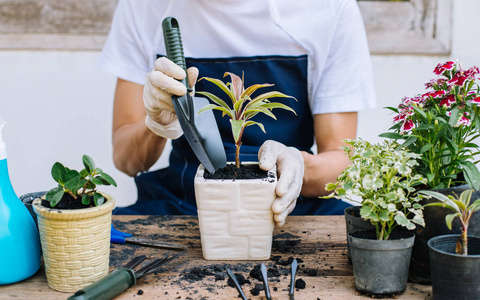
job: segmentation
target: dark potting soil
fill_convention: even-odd
[[[81,200],[81,197],[77,197],[77,199],[75,199],[69,194],[65,193],[62,198],[53,209],[78,209],[94,207],[94,203],[92,198],[89,205],[84,205]],[[49,201],[43,200],[42,201],[41,205],[48,208],[52,208]]]
[[[273,178],[273,174],[270,173],[261,169],[258,164],[246,165],[240,165],[240,168],[236,168],[235,164],[227,164],[227,166],[223,168],[218,169],[215,173],[211,173],[206,170],[204,174],[204,179],[254,179],[269,178]]]
[[[306,285],[305,281],[304,280],[300,278],[299,280],[298,278],[295,282],[295,287],[299,289],[305,289]]]
[[[364,231],[357,231],[350,234],[354,237],[364,239],[373,239],[373,240],[377,239],[376,234],[374,230],[366,230],[368,231],[362,230]],[[393,230],[391,234],[390,235],[389,240],[396,240],[401,239],[408,238],[412,236],[412,233],[402,230]]]

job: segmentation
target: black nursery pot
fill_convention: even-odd
[[[20,196],[19,199],[21,200],[28,210],[36,224],[38,229],[37,218],[32,206],[32,202],[36,199],[45,196],[47,193],[47,191],[44,191],[40,192],[28,193]]]
[[[400,236],[396,239],[382,240],[375,240],[376,236],[374,231],[357,231],[348,235],[350,245],[352,262],[354,274],[355,286],[359,291],[375,294],[383,295],[388,294],[394,294],[402,292],[406,289],[411,252],[415,237],[413,233],[405,231],[399,232]]]
[[[360,217],[360,212],[361,206],[352,206],[345,208],[344,213],[346,225],[347,245],[347,257],[349,262],[351,263],[350,245],[349,243],[348,234],[358,231],[367,230],[374,230],[375,228],[370,222],[365,220]]]
[[[480,299],[480,237],[468,236],[468,249],[469,255],[459,255],[455,253],[455,247],[460,235],[455,234],[453,235],[446,235],[434,237],[428,241],[428,245],[430,252],[430,260],[433,297],[434,300],[469,299]]]
[[[415,230],[415,242],[413,247],[409,273],[409,281],[418,283],[427,284],[431,284],[430,267],[430,261],[429,248],[427,243],[431,238],[442,235],[457,234],[461,234],[461,224],[457,217],[453,222],[452,226],[453,230],[449,230],[445,222],[445,216],[453,212],[446,208],[434,206],[432,207],[425,207],[423,212],[425,223],[425,227],[417,226]],[[471,217],[469,229],[469,234],[476,236],[480,236],[480,211],[476,211]],[[436,190],[438,192],[447,195],[453,195],[453,193],[459,196],[463,191],[469,188],[467,184],[455,187]],[[432,198],[422,200],[422,205],[429,203],[438,202],[438,200]],[[480,197],[480,192],[476,191],[472,196],[472,202]]]

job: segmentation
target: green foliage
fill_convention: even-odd
[[[96,167],[92,158],[86,155],[83,155],[83,164],[85,168],[79,172],[68,168],[57,162],[52,166],[51,173],[53,179],[58,183],[57,187],[51,189],[46,195],[46,200],[50,202],[50,207],[55,207],[61,200],[65,193],[70,194],[75,199],[77,199],[85,205],[90,205],[92,200],[95,206],[103,204],[105,200],[101,194],[97,192],[97,186],[104,185],[110,185],[117,186],[115,180],[101,169]]]
[[[426,196],[434,198],[441,202],[435,202],[424,205],[427,206],[437,206],[444,207],[454,212],[445,216],[445,220],[447,227],[452,231],[452,223],[454,219],[458,217],[461,223],[462,234],[460,243],[460,247],[457,247],[457,253],[459,254],[468,255],[468,229],[470,220],[474,212],[480,210],[480,198],[473,202],[470,201],[475,190],[473,189],[467,189],[460,194],[460,196],[456,195],[455,196],[442,194],[435,191],[428,190],[424,190],[417,192]]]
[[[275,116],[272,112],[273,108],[278,108],[295,112],[292,108],[284,104],[276,102],[271,102],[270,98],[295,98],[276,91],[267,92],[257,96],[252,99],[252,94],[261,88],[273,86],[273,84],[255,84],[245,89],[243,77],[242,78],[232,73],[226,72],[223,77],[230,76],[231,81],[225,84],[222,80],[206,77],[200,78],[199,81],[204,79],[214,84],[222,90],[229,98],[232,106],[230,106],[223,100],[219,97],[209,92],[195,92],[207,97],[215,103],[210,104],[200,109],[199,113],[212,109],[222,111],[222,116],[229,116],[232,127],[232,132],[236,146],[236,165],[238,169],[240,164],[239,155],[239,150],[242,143],[242,136],[245,128],[249,126],[256,125],[265,133],[265,129],[263,124],[250,120],[258,114],[262,113],[276,120]]]
[[[335,191],[330,195],[323,198],[338,197],[362,203],[360,213],[362,218],[371,222],[376,228],[377,239],[382,240],[388,239],[393,229],[398,225],[405,227],[410,230],[415,228],[416,224],[424,226],[423,213],[423,207],[418,203],[423,196],[415,194],[415,186],[426,183],[426,179],[420,175],[413,172],[414,168],[418,164],[417,160],[420,155],[401,149],[399,144],[393,141],[384,141],[378,144],[372,144],[361,139],[356,140],[344,140],[348,146],[341,146],[352,163],[337,178],[337,183],[329,183],[325,186],[327,191]]]

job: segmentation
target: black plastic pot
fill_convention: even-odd
[[[418,283],[431,284],[429,249],[427,243],[431,238],[442,235],[453,234],[460,234],[460,222],[457,217],[453,222],[452,226],[453,230],[449,230],[445,222],[445,216],[453,212],[446,208],[433,206],[435,207],[424,207],[424,213],[425,227],[417,226],[415,233],[416,237],[412,252],[409,274],[409,281]],[[475,236],[480,236],[480,212],[475,212],[470,220],[469,233]],[[459,186],[445,189],[434,190],[440,193],[447,195],[453,195],[453,193],[459,196],[463,191],[469,188],[468,185]],[[421,204],[423,205],[428,203],[439,202],[433,198],[429,199],[424,199]],[[478,191],[472,195],[472,203],[476,199],[480,198],[480,192]]]
[[[32,206],[32,202],[36,199],[46,195],[47,191],[44,191],[40,192],[28,193],[20,196],[19,198],[24,204],[32,216],[33,219],[38,229],[37,218]]]
[[[349,240],[354,274],[355,286],[359,291],[380,295],[402,293],[406,288],[411,252],[415,237],[414,233],[408,232],[404,232],[405,238],[397,239],[381,240],[360,238],[366,231],[357,231],[348,235]]]
[[[435,237],[428,241],[430,253],[431,277],[432,281],[433,297],[434,300],[469,299],[480,299],[480,237],[468,236],[468,245],[469,255],[459,255],[455,253],[455,247],[460,235],[445,235]]]
[[[367,230],[374,230],[375,228],[370,222],[365,220],[360,217],[360,212],[361,206],[351,206],[344,209],[344,213],[346,225],[347,245],[347,253],[348,261],[351,262],[350,247],[349,243],[348,234],[358,231]]]

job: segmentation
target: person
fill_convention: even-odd
[[[300,215],[341,214],[349,204],[336,199],[319,199],[318,195],[326,195],[325,184],[333,181],[350,162],[340,149],[343,139],[356,139],[357,111],[375,107],[375,100],[369,51],[362,19],[356,0],[331,0],[294,2],[270,0],[147,0],[143,1],[119,0],[110,31],[98,63],[102,69],[118,76],[114,99],[112,139],[114,163],[118,169],[135,178],[139,197],[134,205],[116,209],[114,214],[196,214],[193,178],[199,163],[182,133],[170,99],[171,95],[184,95],[187,88],[177,80],[187,77],[194,89],[219,94],[214,85],[203,80],[196,82],[197,77],[222,78],[224,73],[244,74],[245,86],[257,83],[273,83],[273,89],[294,97],[299,101],[278,99],[294,109],[297,117],[287,111],[276,110],[277,121],[263,115],[255,120],[265,125],[266,135],[253,125],[245,129],[241,151],[241,161],[259,160],[261,167],[265,169],[276,166],[278,171],[277,198],[272,206],[277,227],[283,225],[289,213]],[[174,17],[179,23],[188,68],[187,73],[165,57],[166,53],[161,23],[165,17]],[[215,116],[229,162],[234,160],[235,148],[228,119],[216,111]],[[168,168],[152,171],[148,170],[162,155],[168,139],[173,139]],[[316,153],[310,151],[316,142]]]

